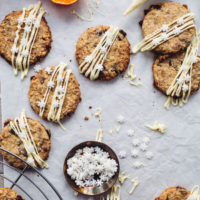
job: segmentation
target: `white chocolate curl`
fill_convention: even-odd
[[[27,161],[30,164],[35,167],[37,166],[36,163],[42,168],[48,168],[48,166],[41,158],[39,154],[33,137],[29,127],[25,113],[25,110],[22,110],[20,118],[16,118],[12,123],[12,120],[9,124],[11,128],[20,139],[23,143],[28,156]]]
[[[163,27],[162,27],[151,34],[150,34],[147,36],[139,43],[135,46],[133,48],[131,52],[135,54],[139,51],[145,52],[143,51],[151,50],[155,48],[159,45],[170,39],[191,28],[195,27],[194,21],[195,15],[192,13],[187,13],[187,14],[168,24],[166,25],[169,27],[168,30],[163,33]],[[185,23],[182,24],[178,23],[180,19]],[[178,28],[178,32],[177,30]]]

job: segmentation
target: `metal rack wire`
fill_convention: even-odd
[[[39,199],[38,197],[39,193],[41,195],[40,200],[44,199],[45,200],[63,200],[63,199],[59,193],[49,180],[43,175],[35,168],[33,167],[24,160],[18,156],[0,147],[0,151],[3,151],[15,157],[25,163],[26,167],[22,170],[17,169],[11,166],[4,161],[0,161],[0,165],[4,166],[2,167],[7,167],[11,170],[16,172],[17,173],[17,177],[13,180],[2,174],[0,174],[0,178],[4,179],[3,180],[8,182],[11,183],[10,189],[15,189],[15,187],[19,190],[21,195],[23,196],[23,194],[27,196],[26,197],[31,200]],[[30,169],[39,177],[43,180],[47,187],[51,189],[51,191],[48,188],[45,192],[38,183],[34,182],[27,174]],[[21,186],[19,182],[22,177],[28,181],[30,185],[27,187],[35,188],[38,193],[37,194],[37,198],[33,197],[27,190],[24,186]],[[53,196],[52,197],[52,192],[55,195]]]

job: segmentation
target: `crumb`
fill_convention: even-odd
[[[92,106],[89,106],[89,109],[92,109]]]
[[[85,121],[88,121],[89,119],[86,115],[84,118]]]
[[[71,59],[68,61],[72,62],[72,59]]]

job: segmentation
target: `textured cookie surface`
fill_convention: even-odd
[[[101,71],[99,78],[99,79],[104,80],[110,80],[114,78],[118,75],[125,71],[127,69],[130,59],[130,45],[126,37],[126,33],[125,32],[121,30],[118,35],[109,52],[107,56],[103,65],[104,67],[103,71]],[[79,65],[83,62],[86,57],[92,53],[95,48],[98,44],[105,33],[109,28],[110,27],[106,26],[101,25],[99,26],[93,27],[88,29],[82,34],[78,40],[76,47],[76,58],[78,62]]]
[[[182,187],[178,186],[176,187],[172,187],[168,188],[162,192],[160,196],[155,199],[156,200],[187,200],[188,197],[190,193],[187,189],[186,189]]]
[[[18,23],[18,19],[21,15],[23,11],[15,11],[10,14],[8,14],[2,22],[0,26],[0,55],[4,57],[9,63],[11,63],[12,53],[11,54],[11,49],[14,43],[14,40],[16,36],[17,27]],[[32,50],[30,58],[30,65],[34,64],[35,63],[47,55],[51,48],[51,40],[52,42],[51,36],[51,32],[49,27],[44,17],[43,17],[41,21],[40,27],[34,44]],[[21,40],[24,31],[21,31],[20,34],[19,40]],[[26,11],[26,16],[28,15],[29,11]]]
[[[39,114],[40,110],[38,103],[42,100],[47,88],[48,82],[50,81],[51,75],[50,73],[50,75],[43,69],[33,77],[32,78],[29,91],[29,97],[30,103],[34,111],[38,114]],[[77,106],[81,99],[81,95],[79,87],[79,84],[74,76],[71,72],[70,76],[67,89],[67,93],[66,93],[63,105],[61,112],[60,119],[63,119],[66,115],[70,116],[76,110]],[[46,106],[43,116],[44,119],[47,119],[48,115],[51,106],[52,98],[55,90],[55,86],[50,92],[48,100]],[[56,69],[54,68],[56,67],[51,67],[52,70]]]
[[[35,142],[37,148],[40,156],[44,161],[48,158],[51,145],[50,136],[50,131],[45,128],[42,124],[37,121],[30,118],[27,118],[28,123]],[[5,149],[15,154],[25,160],[27,160],[28,156],[23,143],[20,139],[11,128],[9,124],[10,121],[12,121],[12,120],[8,120],[4,123],[4,127],[0,136],[0,146]],[[11,165],[18,168],[24,168],[25,166],[23,162],[11,155],[6,153],[2,150],[1,153],[7,162]]]
[[[23,198],[18,194],[17,193],[17,192],[9,188],[0,188],[0,200],[23,200]]]
[[[168,89],[178,72],[184,59],[185,53],[183,52],[181,53],[179,53],[172,56],[159,56],[155,61],[152,68],[153,72],[154,81],[154,85],[161,91],[166,94],[166,93]],[[200,85],[200,58],[199,61],[193,65],[192,76],[191,94],[192,94],[199,89]]]
[[[150,34],[154,32],[156,30],[162,27],[162,25],[171,23],[173,21],[188,13],[189,11],[187,7],[178,3],[172,2],[167,2],[159,5],[153,6],[150,9],[146,15],[145,16],[142,25],[143,36],[145,37]],[[175,53],[185,49],[190,44],[192,37],[195,32],[195,28],[192,28],[185,31],[177,36],[174,37],[160,45],[156,48],[155,49],[156,52],[164,54]]]

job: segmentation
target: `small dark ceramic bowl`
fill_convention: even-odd
[[[84,194],[82,195],[92,196],[94,196],[92,197],[102,195],[105,193],[109,191],[116,182],[118,178],[120,169],[119,161],[116,154],[115,153],[110,147],[103,143],[95,141],[88,141],[81,143],[70,150],[70,151],[67,155],[64,164],[64,171],[65,177],[68,183],[73,189],[79,193]],[[67,170],[68,168],[67,163],[68,159],[72,158],[75,154],[78,149],[82,149],[85,147],[98,147],[109,153],[110,157],[110,158],[115,160],[118,166],[118,169],[114,176],[107,182],[105,183],[101,186],[80,187],[76,185],[74,180],[72,180],[70,176],[67,174]]]

